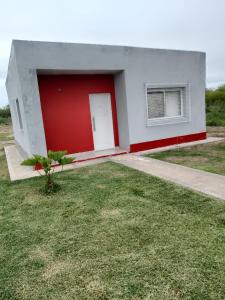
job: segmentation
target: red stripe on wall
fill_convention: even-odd
[[[133,144],[130,145],[130,152],[135,152],[153,149],[156,148],[167,146],[184,143],[189,142],[206,139],[207,135],[207,133],[205,132],[199,132],[201,133],[196,133],[188,135],[180,136],[173,137],[159,140],[150,141],[141,143]]]
[[[113,124],[115,145],[119,146],[117,118],[114,82],[113,75],[39,75],[38,80],[42,111],[45,134],[47,149],[56,151],[63,150],[67,150],[69,154],[94,150],[93,138],[91,120],[89,101],[89,94],[94,93],[110,93],[111,97]]]

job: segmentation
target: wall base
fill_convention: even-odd
[[[199,132],[201,133],[197,133],[181,136],[172,137],[164,139],[151,141],[134,144],[131,144],[130,147],[130,151],[131,153],[141,151],[148,150],[161,147],[184,143],[189,142],[197,141],[198,140],[202,140],[207,138],[207,133],[205,132]]]

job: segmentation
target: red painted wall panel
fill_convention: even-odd
[[[159,140],[144,142],[130,145],[130,152],[135,152],[153,149],[156,148],[167,146],[189,142],[206,139],[207,137],[207,133],[205,132],[199,132],[201,133],[197,133],[181,136],[172,137],[168,138]]]
[[[66,150],[70,153],[74,153],[94,150],[89,101],[89,94],[94,93],[111,93],[113,121],[115,145],[119,145],[116,107],[114,83],[113,75],[39,75],[38,80],[42,111],[44,126],[47,148],[49,150]]]

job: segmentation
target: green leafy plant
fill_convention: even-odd
[[[9,105],[6,106],[1,108],[0,109],[0,124],[7,125],[11,123],[11,117]]]
[[[46,156],[37,155],[33,155],[33,157],[27,159],[22,162],[21,165],[28,166],[32,166],[34,167],[41,166],[44,172],[44,176],[46,177],[46,183],[44,187],[44,193],[46,194],[50,194],[58,191],[60,188],[59,184],[55,183],[54,178],[53,180],[54,169],[54,165],[61,165],[63,171],[63,166],[74,161],[74,158],[70,157],[66,157],[67,151],[48,151],[48,155],[45,157]],[[41,171],[36,170],[38,171],[40,175],[42,175]]]
[[[207,121],[207,125],[210,126],[225,126],[225,85],[223,85],[215,89],[207,89],[206,92],[206,105]]]

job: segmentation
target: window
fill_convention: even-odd
[[[18,119],[19,123],[20,129],[23,129],[22,119],[21,114],[20,107],[18,99],[16,99],[16,106]]]
[[[170,88],[162,89],[148,88],[147,91],[147,107],[148,119],[171,118],[182,117],[183,115],[183,104],[184,92],[184,88]]]

